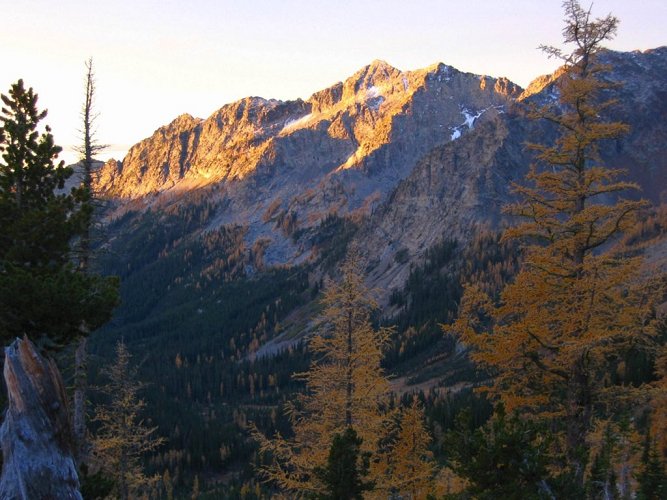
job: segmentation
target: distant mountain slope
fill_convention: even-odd
[[[476,121],[476,127],[465,137],[436,147],[423,157],[408,177],[399,184],[386,203],[379,207],[357,235],[360,245],[367,249],[371,261],[375,264],[371,273],[371,282],[386,290],[401,286],[407,277],[410,258],[402,265],[395,263],[394,255],[401,250],[404,256],[419,258],[425,250],[443,237],[467,241],[478,227],[496,228],[502,219],[502,207],[512,199],[511,182],[522,181],[533,159],[524,145],[528,142],[547,143],[555,137],[554,132],[547,124],[527,119],[522,111],[526,102],[544,103],[556,98],[555,82],[557,74],[539,78],[503,113],[486,113]],[[630,132],[625,138],[605,144],[602,155],[609,166],[627,169],[629,179],[639,184],[642,195],[656,204],[667,200],[667,58],[667,46],[644,52],[622,53],[607,51],[602,60],[611,68],[606,77],[619,84],[613,96],[618,104],[609,111],[609,118],[630,124]]]
[[[377,60],[343,82],[314,94],[306,101],[283,102],[252,97],[224,106],[205,121],[183,115],[131,148],[123,162],[108,162],[101,170],[98,186],[112,202],[109,249],[118,257],[110,266],[135,288],[152,281],[155,289],[137,299],[154,302],[135,306],[137,316],[162,312],[186,286],[200,291],[202,286],[248,278],[274,267],[309,265],[310,285],[316,284],[349,244],[355,244],[367,257],[370,284],[384,291],[380,298],[385,304],[391,292],[403,286],[413,265],[421,262],[426,251],[444,238],[465,243],[482,227],[493,229],[503,223],[502,206],[512,199],[511,183],[523,179],[532,159],[525,142],[548,142],[556,136],[548,125],[525,118],[524,103],[556,100],[556,74],[538,78],[525,92],[507,80],[468,74],[442,64],[406,73]],[[614,91],[618,104],[609,115],[631,125],[629,136],[607,143],[602,153],[609,165],[628,169],[628,177],[642,186],[642,195],[657,203],[667,198],[667,46],[644,52],[606,52],[603,59],[611,66],[607,77],[620,84]]]
[[[262,238],[268,242],[266,257],[268,264],[290,261],[302,252],[288,237],[297,230],[313,226],[329,214],[368,213],[383,202],[400,181],[409,175],[418,160],[435,147],[449,142],[467,134],[478,120],[503,111],[522,90],[507,80],[472,75],[441,64],[413,72],[402,72],[381,61],[374,61],[343,82],[316,93],[306,101],[283,102],[252,97],[225,106],[204,121],[183,115],[131,148],[123,162],[107,162],[99,178],[99,189],[123,204],[132,199],[134,206],[144,201],[159,205],[181,200],[186,204],[191,193],[204,191],[208,202],[215,204],[215,213],[206,227],[210,229],[226,224],[248,225],[248,239],[250,243]]]
[[[518,264],[517,247],[499,244],[496,230],[506,223],[501,208],[512,199],[511,182],[522,182],[532,159],[525,142],[551,143],[556,132],[546,124],[528,120],[521,108],[528,102],[547,102],[556,99],[555,75],[540,77],[525,92],[506,80],[470,75],[444,65],[404,73],[378,60],[347,79],[302,101],[282,102],[251,97],[223,107],[206,120],[183,115],[134,146],[122,162],[108,162],[100,171],[98,186],[110,202],[103,229],[99,266],[121,278],[121,305],[105,329],[94,334],[90,342],[93,372],[121,337],[141,361],[141,378],[151,383],[144,394],[154,423],[168,440],[168,449],[154,460],[155,472],[181,467],[182,477],[215,477],[224,482],[255,459],[255,446],[245,433],[250,420],[269,432],[288,430],[280,408],[301,383],[291,376],[306,369],[311,358],[301,341],[317,324],[322,287],[352,244],[366,256],[368,281],[379,293],[384,321],[398,325],[383,362],[398,391],[450,387],[453,395],[475,378],[453,339],[443,336],[439,324],[455,317],[463,283],[472,279],[498,287],[512,278]],[[631,125],[630,135],[605,145],[602,154],[609,165],[624,167],[654,203],[667,200],[667,47],[641,53],[606,53],[619,104],[610,115]],[[655,220],[643,221],[632,238],[650,236],[649,263],[666,268],[665,211]]]

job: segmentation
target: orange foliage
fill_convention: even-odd
[[[619,361],[628,348],[652,350],[656,342],[654,314],[659,284],[640,282],[638,274],[641,257],[630,258],[613,245],[623,233],[636,224],[636,215],[647,203],[621,198],[618,193],[638,186],[618,179],[623,171],[604,167],[598,152],[600,141],[618,138],[628,130],[623,123],[605,121],[599,116],[614,102],[603,99],[604,92],[613,86],[599,76],[606,68],[596,62],[601,43],[615,34],[617,20],[611,16],[593,21],[575,0],[565,3],[567,13],[565,41],[576,44],[574,51],[566,56],[551,47],[547,51],[566,60],[565,71],[556,83],[559,103],[530,109],[531,115],[556,125],[561,134],[553,145],[530,144],[538,159],[527,177],[528,185],[514,186],[522,201],[506,208],[508,212],[522,219],[522,223],[506,231],[504,238],[518,238],[525,243],[525,261],[514,282],[505,287],[497,304],[477,287],[468,287],[461,304],[460,317],[455,326],[463,341],[472,348],[471,358],[496,375],[489,391],[502,399],[508,409],[521,408],[524,412],[559,423],[568,462],[580,484],[584,481],[584,461],[581,448],[593,430],[596,410],[618,404],[619,396],[636,401],[643,389],[635,392],[629,387],[610,385],[611,365]],[[617,202],[605,205],[611,194]]]
[[[325,308],[315,335],[311,339],[309,346],[315,358],[308,372],[296,376],[306,382],[307,392],[286,407],[295,434],[290,440],[277,435],[270,439],[255,429],[253,433],[263,453],[271,454],[274,461],[261,469],[263,475],[286,491],[298,496],[315,493],[323,488],[313,473],[313,469],[325,464],[334,435],[352,426],[363,440],[361,450],[372,454],[371,479],[378,477],[382,472],[378,455],[378,445],[390,416],[386,411],[389,394],[389,384],[380,365],[383,349],[387,344],[391,329],[373,330],[370,321],[370,313],[376,306],[363,282],[363,274],[357,261],[351,259],[343,266],[343,280],[339,283],[329,282],[323,301]]]

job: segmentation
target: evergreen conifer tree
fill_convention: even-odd
[[[509,416],[505,413],[504,407],[501,403],[496,409],[494,416],[484,427],[471,431],[470,414],[466,412],[462,413],[457,420],[455,429],[450,432],[446,440],[453,470],[468,482],[467,492],[474,498],[491,500],[497,498],[522,500],[553,497],[553,482],[548,470],[550,439],[545,431],[531,422],[524,421],[516,414]]]
[[[117,283],[115,279],[79,273],[72,262],[71,245],[76,237],[80,236],[89,212],[84,191],[75,187],[68,193],[64,191],[66,181],[73,172],[61,162],[54,164],[61,148],[55,145],[49,126],[41,134],[38,129],[39,122],[46,117],[46,112],[37,109],[37,95],[20,80],[11,86],[9,93],[1,96],[3,105],[0,120],[0,248],[0,336],[4,342],[25,334],[43,348],[57,349],[86,333],[81,328],[83,323],[96,327],[108,320],[117,301]]]
[[[314,472],[324,487],[324,492],[315,496],[319,500],[342,500],[363,499],[363,492],[372,489],[373,485],[369,482],[364,482],[364,477],[368,475],[369,463],[369,453],[363,454],[359,451],[362,441],[352,427],[348,427],[342,434],[336,434],[333,439],[325,467],[315,468]]]
[[[659,453],[657,444],[651,437],[650,433],[647,433],[642,460],[643,469],[637,478],[639,485],[637,496],[637,500],[657,500],[667,497],[667,475],[665,472],[665,465]]]
[[[593,459],[590,474],[587,483],[587,496],[590,498],[598,498],[613,499],[618,498],[618,493],[616,485],[617,479],[614,468],[614,450],[616,443],[611,424],[607,423],[602,441],[600,449]]]

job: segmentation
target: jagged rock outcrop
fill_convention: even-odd
[[[537,78],[506,112],[485,113],[468,135],[450,143],[433,148],[397,187],[386,202],[373,214],[357,237],[360,247],[365,248],[372,265],[370,276],[372,284],[380,289],[389,290],[402,286],[409,273],[409,262],[419,258],[427,248],[442,238],[451,238],[465,242],[478,227],[497,228],[502,222],[502,207],[512,200],[511,182],[523,182],[529,166],[535,160],[525,146],[527,142],[547,143],[556,137],[554,129],[544,122],[530,120],[522,110],[524,103],[544,104],[557,98],[556,83],[563,70],[558,70],[553,75]],[[605,77],[619,84],[611,96],[618,101],[609,111],[609,119],[622,121],[630,125],[630,134],[620,139],[606,143],[600,152],[608,166],[627,170],[628,179],[639,184],[641,191],[639,195],[657,203],[667,201],[667,146],[664,140],[667,135],[667,47],[642,52],[622,53],[606,51],[601,60],[611,68]],[[399,250],[411,257],[408,262],[399,265],[393,257]]]
[[[0,479],[0,498],[10,500],[61,499],[82,499],[79,489],[79,482],[71,450],[71,431],[65,391],[61,376],[54,362],[43,358],[27,338],[14,340],[5,350],[4,375],[8,396],[8,407],[0,432],[0,439],[3,455],[2,475]]]
[[[366,254],[371,265],[369,279],[374,286],[388,294],[393,288],[400,288],[409,274],[411,261],[418,260],[426,250],[444,238],[465,242],[480,228],[497,228],[501,220],[501,207],[511,199],[511,183],[519,180],[530,162],[521,142],[512,140],[512,135],[518,133],[521,123],[498,114],[489,114],[476,125],[474,132],[454,142],[435,148],[420,161],[409,177],[400,184],[388,200],[366,222],[356,239],[360,248],[368,249]],[[394,257],[401,250],[405,262],[399,264]]]
[[[374,61],[343,82],[316,93],[310,99],[285,102],[252,97],[225,106],[205,120],[182,116],[133,147],[122,162],[109,162],[100,173],[99,187],[107,196],[121,200],[150,200],[150,206],[172,202],[193,192],[207,190],[207,200],[217,206],[215,216],[206,229],[228,224],[247,224],[249,245],[260,239],[271,241],[264,256],[268,264],[287,262],[302,253],[267,212],[270,207],[276,216],[293,219],[292,231],[313,226],[330,213],[369,213],[383,201],[402,179],[409,175],[418,160],[435,147],[449,142],[467,134],[482,116],[501,112],[522,90],[507,80],[464,73],[441,63],[419,71],[403,72],[382,61]]]
[[[420,258],[424,250],[443,236],[466,240],[475,225],[497,226],[502,220],[501,207],[511,199],[511,182],[523,178],[532,159],[524,143],[550,141],[555,132],[544,124],[531,121],[521,111],[522,103],[544,104],[558,98],[555,84],[562,71],[538,79],[524,91],[506,79],[472,75],[440,63],[421,70],[403,72],[382,61],[375,61],[345,80],[312,95],[309,99],[286,102],[251,97],[223,107],[204,121],[184,115],[133,147],[122,162],[110,162],[101,169],[99,188],[119,205],[118,215],[128,208],[141,209],[204,203],[211,207],[198,230],[207,232],[222,226],[243,225],[247,250],[261,243],[262,253],[253,256],[257,267],[297,263],[314,256],[307,240],[298,238],[330,214],[353,215],[364,223],[355,240],[371,261],[373,284],[388,290],[403,283],[411,262]],[[618,103],[609,116],[630,124],[630,135],[605,145],[601,153],[609,166],[627,168],[629,179],[640,184],[644,196],[654,201],[667,200],[667,158],[664,139],[667,134],[667,47],[642,52],[622,53],[608,51],[602,55],[611,70],[607,77],[621,85],[615,91]],[[404,264],[395,263],[393,257],[399,250],[410,257]]]
[[[557,135],[553,127],[527,118],[524,105],[554,103],[558,98],[557,83],[560,73],[537,79],[525,92],[507,80],[463,73],[441,63],[419,71],[403,72],[377,60],[346,80],[312,95],[309,99],[284,102],[251,97],[223,107],[205,121],[183,116],[132,148],[123,162],[109,162],[102,168],[99,186],[111,201],[109,255],[119,256],[112,266],[128,285],[151,283],[149,298],[135,307],[131,304],[117,322],[142,330],[152,314],[159,316],[192,290],[202,290],[196,305],[188,306],[203,318],[225,302],[214,294],[226,288],[225,280],[262,278],[284,267],[311,261],[309,284],[317,283],[349,244],[358,247],[369,262],[366,270],[370,286],[383,292],[377,298],[386,306],[392,291],[402,288],[413,265],[422,261],[426,251],[442,238],[457,239],[464,246],[480,227],[496,229],[506,222],[501,208],[513,199],[512,182],[522,182],[533,159],[526,142],[551,143]],[[644,52],[602,54],[611,70],[607,77],[620,84],[613,91],[619,105],[609,110],[609,118],[630,124],[628,136],[604,144],[600,152],[608,166],[628,169],[628,178],[643,187],[642,195],[656,203],[667,199],[667,47]],[[271,345],[271,335],[253,339],[254,344],[265,343],[264,355],[297,340],[308,327],[301,317],[311,312],[293,311],[298,320]]]

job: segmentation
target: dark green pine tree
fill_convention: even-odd
[[[656,444],[647,433],[644,451],[642,459],[643,469],[637,478],[639,485],[639,489],[637,495],[637,500],[657,500],[667,498],[667,475]]]
[[[595,457],[592,464],[590,476],[587,482],[587,494],[588,498],[602,498],[612,500],[619,498],[619,494],[616,485],[617,480],[614,468],[613,455],[616,440],[613,433],[611,425],[607,425],[604,437],[604,442],[599,452]]]
[[[48,125],[43,133],[38,130],[39,122],[46,117],[46,111],[39,111],[37,107],[38,96],[20,80],[11,86],[8,96],[2,95],[2,108],[0,120],[0,341],[6,343],[14,337],[26,335],[43,348],[56,349],[82,335],[81,325],[86,324],[93,328],[107,322],[118,299],[116,279],[78,272],[71,259],[71,246],[74,240],[81,235],[90,212],[85,191],[77,187],[66,193],[64,185],[73,172],[61,162],[54,164],[61,148],[55,145]]]
[[[548,470],[549,461],[548,450],[551,438],[547,430],[521,418],[517,414],[507,415],[502,404],[498,404],[492,419],[482,428],[471,430],[471,415],[464,411],[457,420],[455,428],[446,439],[453,470],[460,476],[468,480],[469,484],[467,492],[473,499],[487,500],[501,498],[511,500],[522,500],[561,497],[555,490],[554,481]],[[561,498],[576,498],[568,493],[564,493]]]
[[[319,500],[342,500],[363,499],[363,491],[369,491],[373,489],[373,483],[362,480],[368,474],[369,464],[369,457],[360,455],[360,447],[362,440],[357,434],[352,427],[348,427],[343,433],[335,435],[329,452],[326,466],[315,468],[315,474],[325,487],[325,493],[315,496]]]

